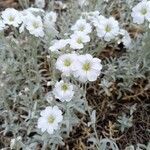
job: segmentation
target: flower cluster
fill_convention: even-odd
[[[91,38],[90,36],[93,30],[96,30],[98,38],[103,41],[108,42],[115,39],[119,40],[121,35],[121,41],[127,48],[130,47],[131,41],[129,34],[126,30],[120,29],[118,21],[111,17],[107,18],[103,16],[97,11],[93,12],[86,13],[77,20],[74,25],[71,26],[71,32],[67,39],[61,39],[53,40],[52,44],[48,49],[53,53],[57,53],[56,58],[50,58],[54,59],[54,63],[56,61],[54,70],[55,69],[61,72],[61,79],[57,81],[54,81],[54,86],[51,92],[51,97],[60,100],[61,103],[65,102],[69,103],[75,96],[75,85],[71,81],[72,77],[82,83],[96,81],[99,76],[100,76],[102,68],[101,60],[92,56],[91,54],[86,53],[85,54],[83,50],[85,45],[90,42]],[[5,29],[8,26],[12,26],[19,29],[20,33],[28,31],[32,35],[36,37],[43,37],[46,33],[46,29],[50,30],[51,28],[55,28],[55,24],[57,19],[57,14],[54,12],[46,12],[42,9],[45,5],[44,1],[40,0],[36,0],[35,3],[39,8],[29,8],[25,10],[21,11],[16,10],[12,8],[8,8],[2,12],[0,23],[0,31]],[[53,134],[55,130],[59,129],[59,126],[63,119],[62,111],[56,106],[50,107],[45,108],[45,110],[41,111],[41,116],[38,120],[38,127],[43,132],[47,131],[49,134]],[[70,79],[66,81],[63,77]]]
[[[76,94],[74,89],[75,85],[71,84],[70,82],[66,82],[63,78],[69,78],[70,81],[73,78],[83,83],[96,81],[99,76],[100,76],[102,68],[101,60],[99,58],[95,58],[90,54],[84,54],[83,50],[86,43],[90,42],[90,34],[95,28],[97,32],[97,36],[107,42],[112,40],[114,39],[118,39],[118,41],[124,43],[125,47],[129,48],[131,43],[131,39],[128,32],[126,30],[120,29],[118,21],[113,18],[114,17],[107,18],[103,16],[97,11],[94,12],[86,13],[76,21],[74,25],[71,26],[71,31],[74,33],[69,34],[69,38],[65,39],[59,39],[52,41],[52,45],[48,48],[52,53],[56,53],[57,59],[55,64],[55,68],[61,72],[61,77],[62,77],[61,81],[56,82],[52,91],[50,94],[50,100],[54,99],[52,98],[58,99],[62,102],[70,102]]]
[[[57,16],[55,12],[44,13],[46,12],[43,9],[33,8],[32,7],[22,11],[19,11],[13,8],[8,8],[3,11],[1,17],[2,19],[0,21],[0,31],[4,30],[7,26],[11,26],[19,28],[19,32],[21,33],[25,31],[26,28],[32,36],[33,34],[36,37],[43,37],[45,35],[44,31],[44,27],[47,26],[54,26],[57,18]],[[44,15],[44,19],[39,15],[35,15],[36,12],[41,13]]]
[[[101,72],[102,67],[101,60],[97,58],[93,58],[93,56],[89,54],[84,54],[80,55],[79,53],[74,51],[75,50],[83,49],[85,44],[89,42],[90,42],[90,38],[89,34],[92,32],[92,28],[91,24],[86,21],[86,19],[81,18],[70,28],[73,32],[68,39],[62,39],[53,41],[53,43],[49,48],[50,52],[54,52],[59,54],[57,60],[55,64],[56,69],[60,71],[62,73],[62,77],[70,78],[72,76],[83,83],[87,81],[95,81],[100,74]],[[75,94],[75,93],[74,87],[76,86],[64,80],[62,80],[56,82],[52,91],[50,95],[50,97],[55,97],[53,98],[58,99],[62,102],[70,102],[73,98]],[[51,14],[46,14],[48,15],[44,18],[47,18],[46,24],[49,26],[50,22],[48,23]],[[55,18],[51,17],[51,20],[56,21],[55,16]],[[67,49],[71,49],[68,51],[67,53]],[[46,131],[43,128],[42,131]],[[73,51],[75,52],[70,52]]]
[[[57,40],[52,43],[52,46],[49,47],[49,50],[53,52],[62,52],[66,47],[67,46],[72,50],[80,50],[84,48],[85,44],[88,44],[86,43],[90,42],[90,34],[92,31],[92,25],[97,32],[97,35],[100,39],[105,41],[108,42],[115,39],[122,42],[126,48],[129,48],[131,44],[131,40],[130,36],[128,32],[120,28],[119,25],[118,21],[116,20],[112,17],[107,18],[101,15],[99,11],[93,11],[95,12],[83,13],[83,17],[82,17],[76,21],[74,25],[71,27],[71,31],[73,31],[73,34],[70,35],[70,38]]]
[[[84,13],[84,14],[87,18],[94,26],[95,27],[97,32],[97,36],[102,39],[103,39],[108,42],[115,38],[115,37],[119,35],[119,30],[120,30],[118,21],[113,18],[114,17],[107,18],[99,14],[99,12],[95,11],[96,12]]]
[[[129,48],[131,44],[131,40],[130,36],[128,32],[122,29],[120,29],[118,21],[113,18],[114,17],[107,18],[101,15],[100,14],[98,11],[94,11],[96,12],[83,13],[83,15],[86,19],[81,18],[77,20],[73,26],[72,25],[71,29],[73,32],[74,33],[70,35],[70,38],[66,39],[57,40],[53,42],[52,46],[49,47],[50,51],[55,52],[63,52],[64,48],[65,50],[67,45],[71,50],[79,50],[83,49],[85,44],[89,42],[90,42],[90,35],[89,35],[92,31],[92,25],[96,28],[97,34],[97,36],[107,42],[112,41],[110,40],[116,39],[122,42],[126,48]],[[120,38],[121,36],[121,40]]]
[[[87,22],[85,19],[80,18],[80,19],[76,21],[76,22],[71,28],[72,32],[73,30],[74,32],[71,36],[70,43],[70,47],[73,49],[82,49],[84,48],[84,44],[90,42],[90,37],[89,35],[92,31],[92,26],[88,23]]]
[[[63,149],[63,145],[68,147],[68,149],[73,149],[72,142],[66,143],[66,139],[73,135],[74,131],[81,123],[89,128],[92,133],[85,138],[89,143],[88,145],[84,144],[85,149],[100,149],[108,148],[117,150],[125,148],[125,146],[118,145],[112,140],[108,139],[106,134],[97,134],[97,113],[100,117],[104,114],[99,114],[98,107],[94,107],[95,103],[102,104],[112,111],[118,106],[112,100],[130,99],[134,91],[135,80],[139,79],[144,83],[143,88],[148,86],[144,81],[148,78],[149,56],[149,42],[150,35],[146,27],[150,21],[150,0],[138,0],[138,2],[133,0],[119,1],[101,0],[93,1],[87,0],[65,1],[35,0],[31,2],[25,0],[23,1],[19,0],[18,2],[23,9],[8,8],[0,12],[0,43],[1,49],[0,58],[0,90],[2,97],[0,102],[2,122],[2,135],[4,136],[10,133],[13,135],[9,147],[12,149],[36,149],[39,147],[42,149]],[[130,109],[129,113],[117,118],[115,114],[113,122],[115,128],[123,132],[132,126],[132,120],[135,106],[131,107],[126,106],[126,109]],[[139,24],[146,24],[142,26],[133,25],[132,22]],[[106,136],[106,138],[100,140],[99,135]],[[110,118],[109,112],[105,118]],[[22,130],[25,135],[22,139]],[[104,98],[102,102],[99,98]],[[145,98],[147,94],[142,95]],[[106,102],[110,99],[110,103]],[[8,148],[8,143],[5,144]],[[133,37],[132,41],[130,35]],[[33,6],[29,8],[25,7]],[[136,99],[137,97],[131,98]],[[118,122],[117,124],[114,119]]]
[[[111,42],[109,41],[116,39],[114,40],[118,40],[118,43],[122,42],[126,48],[129,48],[131,45],[131,38],[129,34],[126,30],[120,28],[119,25],[118,21],[113,18],[115,17],[111,17],[107,18],[101,15],[100,14],[98,11],[93,11],[95,12],[90,12],[86,13],[88,12],[83,13],[83,17],[84,15],[90,23],[95,27],[97,32],[97,36],[101,39],[102,39],[107,42]]]
[[[84,19],[80,18],[80,19],[76,21],[76,22],[71,28],[71,29],[73,32],[74,33],[69,36],[71,37],[67,39],[63,39],[55,41],[52,46],[51,45],[49,49],[54,52],[54,51],[57,52],[63,49],[68,45],[69,45],[71,49],[76,50],[82,49],[84,48],[84,44],[88,43],[89,41],[90,43],[90,37],[89,35],[92,31],[92,26]]]
[[[83,55],[71,54],[62,54],[57,60],[56,64],[56,68],[61,71],[63,75],[69,76],[72,75],[76,78],[80,80],[79,81],[83,82],[90,81],[95,81],[100,74],[101,72],[102,67],[101,60],[97,58],[93,58],[92,55],[88,54]]]
[[[38,128],[43,132],[47,131],[49,134],[53,134],[55,129],[56,130],[57,130],[59,126],[63,119],[62,111],[56,106],[52,107],[48,106],[50,107],[46,107],[45,110],[41,111],[41,116],[38,120]],[[70,83],[66,82],[62,80],[58,82],[56,82],[56,83],[53,90],[51,94],[49,96],[49,92],[48,95],[47,93],[48,99],[54,96],[55,98],[60,100],[62,102],[66,101],[67,102],[68,102],[73,98],[74,94],[74,86]]]
[[[101,60],[97,58],[93,58],[92,55],[88,54],[82,55],[78,55],[73,53],[71,54],[64,54],[59,56],[56,62],[56,68],[62,72],[62,74],[66,76],[67,77],[72,75],[77,78],[82,82],[91,81],[95,81],[100,74],[102,69]],[[43,132],[47,131],[49,134],[53,134],[54,132],[54,130],[58,129],[58,123],[60,123],[61,122],[63,117],[62,114],[61,110],[59,110],[57,106],[52,107],[46,107],[46,109],[45,110],[41,112],[41,116],[38,120],[38,128],[40,128],[42,132]],[[57,82],[56,83],[52,92],[52,96],[54,95],[55,98],[60,100],[62,102],[67,102],[71,101],[75,93],[74,89],[74,85],[63,80]]]
[[[143,24],[145,20],[146,21],[150,21],[150,1],[144,0],[142,0],[142,1],[138,3],[135,7],[133,7],[131,15],[133,18],[133,22],[139,24]]]

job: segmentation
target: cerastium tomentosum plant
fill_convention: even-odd
[[[49,148],[53,150],[57,149],[61,145],[65,145],[65,141],[76,126],[82,122],[85,125],[92,128],[93,134],[89,135],[88,140],[93,142],[91,149],[95,149],[106,150],[110,148],[114,150],[119,149],[115,139],[111,137],[105,138],[101,138],[97,131],[97,117],[96,111],[88,105],[87,96],[87,86],[96,80],[103,91],[98,93],[105,92],[108,97],[112,95],[110,89],[115,81],[119,87],[118,92],[120,94],[124,91],[130,91],[135,79],[141,78],[145,78],[148,73],[150,63],[149,38],[148,24],[150,20],[150,2],[145,0],[134,5],[134,1],[130,2],[133,9],[128,6],[129,1],[124,2],[119,1],[118,5],[122,6],[131,13],[122,16],[117,20],[111,13],[113,9],[114,2],[93,0],[93,2],[86,0],[76,2],[72,1],[66,5],[69,9],[63,14],[51,10],[53,2],[48,2],[48,10],[44,10],[46,4],[44,0],[35,0],[35,6],[39,8],[31,7],[21,10],[17,10],[13,8],[8,8],[1,12],[0,23],[0,91],[1,95],[0,108],[2,123],[1,132],[3,136],[9,132],[13,133],[9,148],[14,149],[32,150],[37,148],[40,143],[42,150]],[[101,60],[99,54],[108,46],[117,48],[120,43],[127,52],[116,58],[109,58]],[[136,39],[131,39],[130,34],[127,30],[126,23],[132,24],[134,23],[143,24],[144,29],[143,34],[139,34]],[[132,113],[129,118],[124,113],[123,116],[118,118],[122,132],[133,125],[132,120]],[[29,1],[23,1],[26,3],[20,2],[23,7],[29,5]],[[84,120],[88,113],[88,122]],[[61,2],[58,4],[63,7],[63,3]],[[121,95],[116,98],[119,100]],[[108,13],[109,7],[111,11]],[[83,117],[81,120],[81,114]]]

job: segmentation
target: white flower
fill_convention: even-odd
[[[27,10],[24,10],[20,12],[22,15],[22,23],[19,29],[19,32],[22,33],[25,29],[27,23],[31,18],[35,17],[31,12],[26,9]]]
[[[46,27],[50,26],[54,26],[57,19],[57,14],[54,12],[52,11],[48,13],[44,16],[44,22],[45,26],[48,26]]]
[[[85,82],[89,80],[90,81],[95,81],[100,74],[101,72],[102,67],[101,62],[101,60],[97,58],[93,58],[92,55],[88,54],[84,55],[82,55],[78,56],[77,67],[78,65],[78,70],[74,72],[74,75],[77,79],[78,77],[80,81]]]
[[[47,131],[49,134],[53,134],[55,129],[56,131],[59,127],[59,123],[62,122],[63,118],[62,111],[56,106],[53,107],[46,107],[46,109],[42,111],[41,111],[40,115],[42,116],[38,119],[38,123],[37,127],[41,129],[42,133],[43,132]]]
[[[144,0],[143,1],[139,3],[134,7],[133,7],[131,15],[133,18],[133,22],[139,24],[145,23],[143,22],[146,20],[150,21],[150,1]]]
[[[62,75],[69,76],[73,73],[71,72],[76,69],[76,61],[77,55],[75,54],[64,54],[60,56],[59,57],[56,62],[56,69],[60,70],[60,71],[64,74]]]
[[[126,30],[120,30],[120,34],[124,36],[123,37],[122,40],[121,40],[126,48],[130,48],[131,44],[131,38],[129,34]]]
[[[69,102],[72,98],[74,96],[73,85],[69,83],[65,82],[62,80],[58,82],[55,84],[54,90],[53,88],[53,93],[55,97],[56,98],[63,102],[65,101]]]
[[[103,38],[104,38],[105,41],[109,41],[115,38],[119,33],[119,26],[118,21],[116,21],[113,17],[107,18],[109,19],[105,18],[105,19],[101,17],[103,19],[101,20],[100,20],[99,24],[96,24],[97,28],[97,33],[98,37]]]
[[[80,31],[85,33],[86,34],[91,33],[92,29],[91,25],[90,24],[85,21],[87,20],[80,18],[82,19],[77,20],[75,24],[75,25],[72,26],[71,29],[72,30],[76,32],[77,30],[77,32]]]
[[[22,19],[23,23],[21,25],[19,29],[19,32],[22,33],[25,29],[25,28],[27,25],[29,21],[30,20],[32,20],[30,19],[37,17],[33,14],[40,13],[44,13],[44,10],[42,9],[30,7],[30,8],[24,10],[20,12],[22,15]]]
[[[44,8],[45,6],[45,0],[35,0],[35,5],[39,8]]]
[[[78,32],[77,32],[72,35],[71,34],[70,47],[73,49],[82,49],[84,47],[84,43],[90,42],[90,37],[86,34],[80,31]]]
[[[5,26],[4,22],[0,19],[0,31],[4,30]]]
[[[26,27],[28,31],[29,29],[30,34],[31,34],[37,37],[43,37],[44,36],[43,25],[42,20],[40,16],[34,17],[32,16],[28,21],[27,23],[26,21]]]
[[[68,39],[63,39],[59,40],[56,40],[53,45],[49,47],[49,50],[53,52],[58,52],[58,51],[63,49],[68,45],[70,40]]]
[[[5,9],[2,13],[2,16],[1,14],[4,24],[11,25],[15,27],[18,27],[22,22],[22,18],[21,13],[13,8],[9,8]]]

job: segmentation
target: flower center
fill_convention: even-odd
[[[64,62],[64,66],[66,66],[67,67],[71,65],[71,61],[68,59],[67,58]]]
[[[105,28],[106,33],[107,32],[110,32],[111,30],[111,28],[108,24]]]
[[[68,85],[65,83],[64,83],[61,88],[63,91],[67,91],[68,89]]]
[[[82,26],[84,25],[80,26],[79,30],[82,31],[84,31],[84,26]]]
[[[78,44],[81,44],[82,42],[82,38],[78,38],[77,41]]]
[[[50,115],[48,118],[48,123],[51,124],[54,122],[55,118],[54,116]]]
[[[141,10],[141,14],[144,15],[148,14],[147,13],[147,9],[146,8],[142,8]]]
[[[82,68],[84,71],[88,71],[92,68],[91,67],[90,63],[85,63]]]
[[[10,22],[14,21],[14,17],[12,16],[10,16],[9,19]]]
[[[32,24],[35,29],[37,29],[39,26],[37,22],[33,22],[33,24]]]

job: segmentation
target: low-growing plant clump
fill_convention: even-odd
[[[16,8],[9,7],[7,2],[5,8],[1,11],[0,18],[0,124],[0,148],[3,150],[11,149],[18,150],[74,150],[150,150],[150,46],[150,0],[76,0],[78,1],[70,0],[59,1],[51,0],[37,0],[33,1],[25,0],[19,0],[16,2],[12,0]]]

